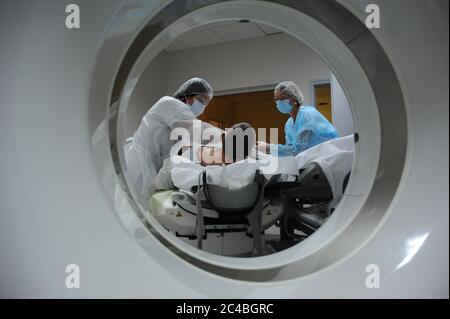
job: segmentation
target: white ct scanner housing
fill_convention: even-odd
[[[0,13],[0,78],[2,163],[0,242],[0,297],[40,297],[247,298],[387,298],[448,297],[448,104],[448,2],[393,0],[247,1],[194,0],[190,1],[140,0],[76,1],[81,10],[81,29],[67,29],[64,24],[68,1],[2,1]],[[171,236],[155,221],[146,221],[127,184],[127,172],[122,149],[125,142],[123,119],[131,93],[144,69],[161,50],[183,33],[201,25],[219,21],[246,19],[274,26],[305,42],[321,56],[342,84],[351,106],[358,139],[351,178],[345,195],[333,216],[312,236],[300,244],[273,255],[251,258],[230,258],[201,251]],[[368,30],[364,24],[369,3],[378,4],[381,15],[381,28]],[[80,288],[70,289],[66,285],[66,266],[72,264],[79,266]],[[368,287],[367,279],[374,264],[380,273],[379,287]]]

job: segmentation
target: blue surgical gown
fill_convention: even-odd
[[[331,139],[339,137],[338,133],[334,127],[315,107],[309,106],[302,106],[297,114],[295,122],[291,116],[286,123],[284,127],[286,144],[271,145],[270,150],[272,154],[282,157],[285,156],[294,156],[307,149]]]

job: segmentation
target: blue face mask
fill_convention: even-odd
[[[276,103],[277,108],[279,111],[280,112],[284,114],[289,114],[292,110],[292,106],[289,101],[290,100],[278,100]]]
[[[202,103],[196,99],[195,99],[192,105],[190,106],[192,111],[196,117],[200,116],[204,111],[206,107],[206,105]]]

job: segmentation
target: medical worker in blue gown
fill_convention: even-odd
[[[304,98],[299,88],[294,82],[286,81],[277,85],[274,91],[274,97],[278,111],[291,116],[287,121],[284,128],[286,144],[270,144],[263,142],[258,142],[258,150],[266,153],[270,153],[278,157],[289,156],[294,156],[307,149],[331,139],[339,137],[337,131],[333,126],[314,106],[302,106]]]

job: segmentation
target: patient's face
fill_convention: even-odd
[[[204,146],[200,148],[199,149],[197,155],[201,162],[201,165],[205,166],[210,165],[221,165],[223,162],[222,150],[221,148],[213,147],[208,147]]]

